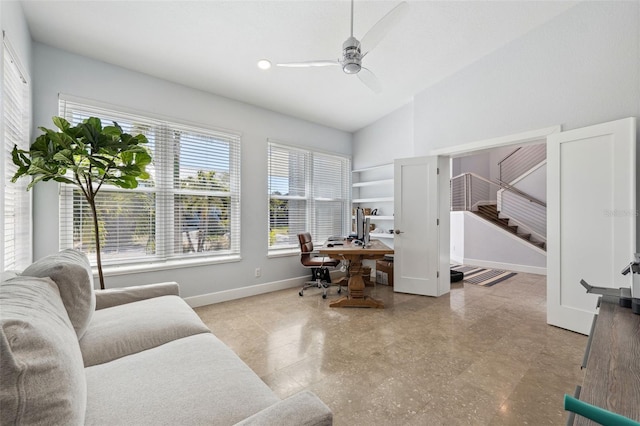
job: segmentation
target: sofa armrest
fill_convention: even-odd
[[[161,283],[103,290],[96,290],[96,310],[107,308],[137,301],[168,295],[175,295],[179,296],[179,284],[174,282]]]
[[[309,391],[303,391],[266,408],[255,414],[236,424],[236,426],[280,426],[284,425],[309,426],[329,426],[333,424],[333,416],[332,412],[316,395]]]

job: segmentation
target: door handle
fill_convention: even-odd
[[[394,232],[399,235],[400,234],[405,232],[403,231],[398,230],[400,229],[396,229]]]

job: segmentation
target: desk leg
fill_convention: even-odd
[[[364,295],[365,284],[362,278],[362,267],[361,260],[359,257],[352,259],[351,258],[349,271],[350,275],[348,283],[348,295],[329,303],[330,307],[361,307],[384,308],[383,302]]]

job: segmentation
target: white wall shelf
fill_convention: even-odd
[[[378,215],[366,215],[365,218],[369,218],[372,220],[394,220],[394,216]],[[353,217],[352,215],[352,219],[355,219],[354,215]]]
[[[353,207],[365,207],[378,210],[379,215],[367,215],[366,217],[377,229],[381,229],[386,232],[375,233],[370,233],[370,238],[376,238],[383,239],[391,245],[394,235],[385,231],[394,228],[394,204],[394,163],[388,163],[375,166],[357,169],[352,171],[353,182],[352,185],[352,198]]]
[[[352,170],[352,173],[359,173],[373,171],[382,169],[387,167],[391,167],[395,164],[393,163],[387,163],[375,166]]]
[[[354,198],[353,203],[366,203],[385,202],[393,202],[395,198],[391,197],[379,197],[377,198],[361,198],[355,199]]]
[[[394,180],[392,179],[384,179],[382,180],[377,180],[361,182],[357,182],[352,185],[355,188],[383,185],[388,185],[393,184]]]

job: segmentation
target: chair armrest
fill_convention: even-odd
[[[96,290],[96,310],[107,308],[137,301],[168,295],[175,295],[179,296],[179,284],[174,282],[161,283],[103,290]]]
[[[303,391],[264,409],[240,422],[235,426],[269,426],[294,425],[317,426],[331,426],[333,423],[333,416],[332,412],[316,395],[309,391]]]

